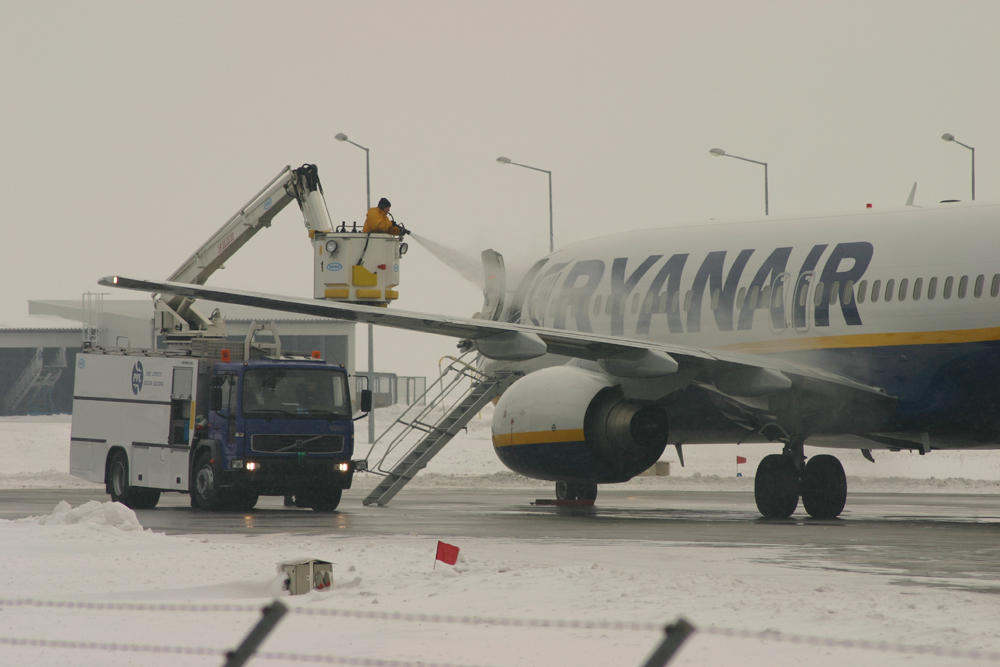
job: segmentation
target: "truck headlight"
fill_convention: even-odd
[[[247,471],[255,471],[260,469],[260,464],[255,461],[248,461],[245,466]]]
[[[336,465],[336,470],[342,473],[346,473],[350,471],[350,463],[346,462],[341,462]]]

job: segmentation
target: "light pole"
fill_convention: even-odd
[[[945,133],[940,137],[947,142],[952,142],[971,150],[971,190],[972,200],[975,200],[975,148],[957,140],[951,133]]]
[[[501,156],[496,159],[497,163],[506,164],[510,164],[541,172],[547,174],[548,178],[549,217],[549,239],[550,253],[554,251],[553,216],[552,191],[552,171],[512,161],[509,157]]]
[[[764,193],[765,215],[769,215],[768,175],[768,163],[743,157],[731,154],[720,148],[713,148],[708,152],[715,156],[723,156],[745,161],[764,166]]]
[[[371,208],[370,168],[369,152],[369,148],[350,140],[346,134],[342,133],[335,134],[335,139],[339,141],[343,141],[351,144],[361,149],[365,152],[366,168],[366,210]]]
[[[365,154],[366,168],[366,211],[371,208],[370,167],[369,148],[350,140],[347,135],[341,132],[335,135],[336,140],[349,143],[363,150]],[[374,345],[373,324],[369,322],[368,327],[368,388],[372,391],[374,399]],[[370,444],[375,442],[375,429],[374,416],[375,408],[373,400],[368,417],[368,435]]]

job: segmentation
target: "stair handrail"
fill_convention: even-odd
[[[492,376],[475,367],[469,360],[477,354],[473,349],[457,358],[452,357],[450,362],[435,381],[428,386],[423,394],[400,414],[375,440],[371,445],[368,452],[369,459],[376,447],[390,439],[375,465],[369,464],[368,470],[375,474],[386,475],[391,471],[384,466],[387,459],[415,429],[433,428],[443,417],[438,419],[427,417],[440,405],[444,405],[455,389],[467,379],[475,383],[489,381]],[[445,415],[463,400],[468,392],[462,392],[444,411]],[[389,435],[394,430],[398,431],[394,437]],[[409,451],[399,457],[400,461]]]
[[[38,378],[44,365],[43,357],[44,351],[44,347],[38,347],[33,357],[22,371],[14,385],[9,389],[4,398],[4,403],[5,411],[14,412],[23,401]]]

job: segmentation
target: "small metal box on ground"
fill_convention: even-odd
[[[321,590],[329,588],[332,584],[332,563],[317,559],[301,559],[303,560],[287,561],[279,564],[279,572],[285,575],[284,587],[293,595],[305,594],[314,589]]]

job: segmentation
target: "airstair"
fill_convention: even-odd
[[[450,362],[441,373],[440,377],[377,438],[369,451],[369,459],[373,451],[385,447],[375,466],[370,466],[368,471],[385,477],[363,501],[364,505],[386,505],[453,437],[459,433],[486,404],[501,394],[521,373],[511,371],[487,373],[471,365],[477,352],[471,350],[458,358],[447,358]],[[391,458],[397,461],[390,465]]]
[[[52,391],[67,366],[66,348],[62,347],[46,351],[44,347],[38,347],[34,355],[4,396],[0,408],[0,414],[41,413],[53,413]]]

